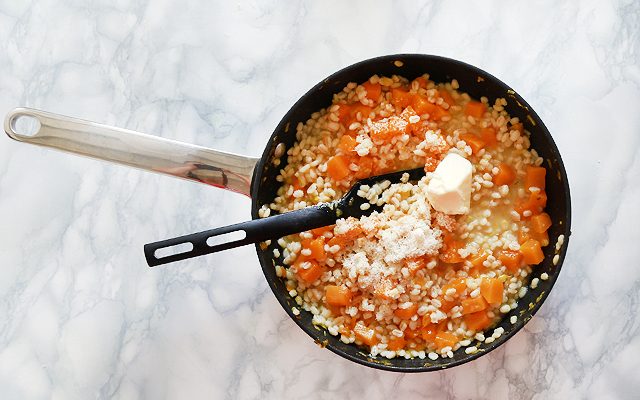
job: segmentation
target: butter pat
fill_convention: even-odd
[[[438,211],[448,214],[464,214],[469,212],[471,191],[472,171],[472,164],[466,159],[457,154],[450,153],[441,161],[435,170],[427,187],[427,197],[433,208]]]

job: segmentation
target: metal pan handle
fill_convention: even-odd
[[[227,189],[250,196],[250,185],[254,169],[258,159],[214,150],[202,147],[79,119],[28,108],[17,108],[6,115],[4,126],[5,131],[9,137],[18,141],[51,148],[138,168],[145,170],[169,175]],[[17,121],[23,117],[36,125],[35,133],[29,135],[16,132]]]

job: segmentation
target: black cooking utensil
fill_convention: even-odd
[[[329,203],[324,203],[264,218],[257,219],[201,232],[155,242],[144,245],[144,252],[148,265],[152,267],[213,253],[254,243],[278,239],[288,235],[334,224],[337,219],[351,217],[359,218],[375,211],[379,211],[384,207],[371,204],[364,198],[356,195],[363,185],[370,186],[387,180],[393,183],[398,183],[406,172],[410,181],[418,180],[425,175],[424,167],[365,178],[356,182],[346,194],[339,200]],[[364,203],[369,204],[369,208],[364,209],[360,208]],[[244,233],[244,237],[238,237],[233,232]],[[157,254],[164,252],[170,253],[163,256]],[[177,251],[170,252],[172,248]]]

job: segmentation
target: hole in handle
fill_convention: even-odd
[[[194,247],[191,242],[186,242],[167,247],[156,249],[154,252],[154,256],[158,259],[164,258],[169,256],[174,255],[180,254],[192,251]]]
[[[208,246],[212,247],[220,244],[229,243],[245,239],[246,237],[246,232],[243,230],[238,230],[236,231],[230,232],[214,236],[209,237],[206,242]]]
[[[41,125],[39,121],[36,117],[29,115],[18,114],[10,121],[11,128],[16,134],[27,137],[32,137],[38,134],[39,130],[40,132]]]

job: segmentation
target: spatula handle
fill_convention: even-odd
[[[328,204],[322,204],[318,206],[309,207],[265,218],[253,220],[232,225],[147,244],[143,248],[148,265],[152,267],[217,252],[249,244],[277,239],[291,234],[334,224],[337,218],[335,206]],[[170,254],[158,256],[157,252]]]

